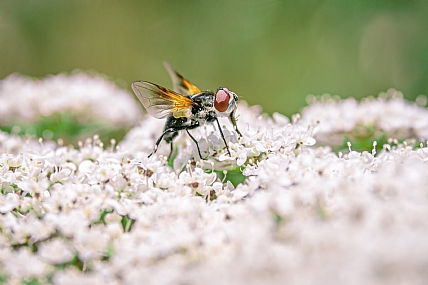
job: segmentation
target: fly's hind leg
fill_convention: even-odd
[[[166,161],[169,161],[173,154],[174,150],[173,141],[178,135],[179,134],[178,131],[172,128],[169,129],[173,131],[170,131],[164,138],[165,142],[170,144],[170,152],[168,156],[168,160]]]
[[[154,150],[148,156],[149,159],[151,156],[157,152],[158,147],[165,135],[167,135],[168,136],[164,138],[166,142],[171,144],[171,152],[168,158],[168,160],[171,155],[173,146],[172,145],[172,141],[178,134],[175,129],[171,128],[169,128],[165,130],[158,139],[155,144]],[[168,135],[166,134],[171,133],[173,134]]]
[[[158,139],[155,144],[154,150],[148,155],[148,159],[149,158],[154,154],[155,154],[157,150],[159,145],[167,131],[165,131]]]
[[[174,148],[173,146],[173,142],[171,140],[170,145],[170,153],[169,153],[167,161],[169,161],[172,156]]]
[[[198,150],[199,157],[203,160],[200,150],[199,146],[195,138],[190,134],[188,130],[198,128],[200,125],[198,121],[194,122],[192,121],[190,125],[187,118],[175,118],[172,116],[168,118],[164,131],[156,142],[155,147],[153,151],[149,156],[149,157],[153,155],[157,150],[163,138],[167,144],[169,142],[171,150],[168,159],[172,156],[173,150],[174,150],[172,142],[177,136],[181,130],[185,130],[196,145]]]

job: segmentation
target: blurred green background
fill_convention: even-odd
[[[0,1],[0,79],[14,72],[37,77],[80,69],[96,71],[121,80],[123,86],[129,89],[132,81],[145,80],[169,87],[173,87],[161,62],[166,59],[182,74],[202,89],[215,89],[220,86],[228,87],[252,105],[260,104],[267,113],[278,111],[288,115],[298,112],[305,104],[306,95],[327,93],[359,98],[379,93],[393,87],[404,92],[406,98],[412,100],[420,94],[428,94],[428,3],[424,1],[212,1]]]

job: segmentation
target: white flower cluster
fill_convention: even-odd
[[[132,95],[125,90],[120,88],[113,83],[99,76],[91,76],[85,73],[75,73],[70,75],[62,74],[47,77],[41,80],[34,80],[27,76],[12,74],[0,81],[1,88],[0,105],[0,125],[12,125],[18,123],[30,124],[35,123],[43,116],[49,116],[54,114],[67,112],[72,114],[83,123],[94,122],[120,127],[132,127],[141,117],[141,108],[135,103]]]
[[[248,107],[244,104],[240,104],[237,112],[238,126],[244,136],[240,137],[233,131],[229,122],[224,118],[219,118],[224,136],[230,150],[230,157],[220,134],[215,125],[207,125],[191,131],[198,144],[205,161],[198,161],[209,168],[212,164],[216,170],[230,169],[236,166],[243,166],[248,163],[252,164],[256,163],[262,154],[274,152],[288,153],[295,151],[299,152],[306,146],[314,145],[316,141],[312,136],[313,128],[309,125],[303,125],[298,122],[291,124],[288,118],[278,113],[274,114],[273,119],[262,113],[259,106]],[[153,151],[154,142],[161,133],[164,122],[148,116],[141,122],[140,126],[132,129],[120,144],[121,149],[131,150],[134,154],[147,155]],[[183,132],[173,143],[179,148],[174,163],[174,169],[181,170],[190,159],[200,160],[195,143],[190,140],[187,134]],[[163,143],[157,152],[166,156],[170,151],[168,146]]]
[[[309,106],[303,109],[302,114],[302,123],[315,125],[317,141],[332,145],[339,145],[343,143],[344,138],[350,139],[354,137],[375,136],[385,134],[387,138],[396,139],[408,139],[412,138],[421,140],[428,139],[428,114],[425,107],[426,103],[426,96],[419,96],[416,103],[403,100],[403,94],[395,89],[390,89],[386,92],[380,93],[378,97],[369,97],[359,102],[353,98],[344,100],[326,95],[317,99],[314,95],[308,97]]]
[[[0,278],[9,284],[36,281],[41,284],[302,284],[425,284],[428,280],[428,238],[428,146],[415,149],[405,144],[394,146],[386,145],[381,152],[356,152],[349,146],[349,154],[334,154],[329,146],[315,147],[314,127],[295,115],[291,123],[287,117],[276,113],[272,118],[260,114],[259,108],[239,105],[238,126],[244,137],[238,138],[226,121],[222,122],[231,153],[230,158],[216,129],[210,125],[193,131],[203,154],[211,158],[207,161],[187,161],[198,156],[194,143],[184,133],[174,142],[177,147],[173,170],[160,155],[147,158],[162,130],[163,121],[147,117],[117,146],[113,145],[103,148],[97,137],[89,139],[77,149],[40,141],[26,140],[0,132]],[[241,173],[246,177],[245,182],[234,187],[228,180],[221,181],[213,171],[225,169]],[[167,155],[170,149],[163,142],[159,154]],[[342,124],[343,118],[337,117],[328,124]],[[428,110],[420,109],[420,116],[427,116]],[[410,130],[412,122],[408,121],[403,127]],[[329,108],[341,108],[340,101]],[[403,118],[413,115],[402,113]]]

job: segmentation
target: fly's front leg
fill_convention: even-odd
[[[229,120],[232,124],[235,130],[239,135],[241,138],[242,136],[242,135],[237,126],[237,121],[235,116],[235,112],[236,108],[234,111],[233,110],[229,117]]]

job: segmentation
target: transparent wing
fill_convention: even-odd
[[[197,87],[191,83],[180,74],[166,61],[163,61],[164,65],[170,76],[173,82],[173,88],[176,92],[190,96],[201,92],[201,90]]]
[[[197,103],[186,97],[166,88],[153,83],[148,82],[144,81],[137,81],[132,84],[132,88],[134,92],[145,108],[149,114],[156,118],[161,119],[166,117],[172,113],[177,117],[176,114],[183,116],[189,113],[187,110],[192,106],[197,106]]]

